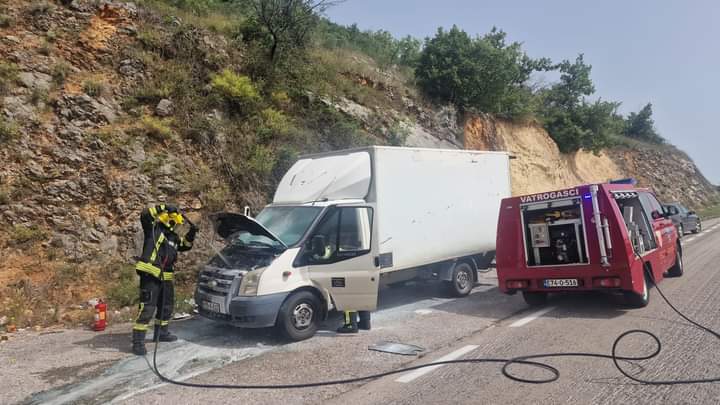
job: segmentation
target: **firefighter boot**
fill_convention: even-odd
[[[145,346],[145,337],[146,333],[144,331],[140,331],[134,330],[132,337],[132,352],[136,355],[143,356],[141,355],[146,355],[147,352]]]
[[[162,342],[172,342],[177,341],[178,337],[170,332],[169,333],[168,326],[166,325],[159,327],[159,341]]]
[[[344,325],[337,329],[337,333],[345,334],[352,333],[358,333],[357,313],[350,311],[346,311],[344,317]]]
[[[359,317],[358,328],[364,330],[371,330],[371,319],[370,312],[368,311],[359,311]]]

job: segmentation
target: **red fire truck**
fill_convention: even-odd
[[[521,292],[526,302],[532,306],[545,304],[549,293],[575,291],[603,291],[623,293],[628,304],[635,307],[645,307],[648,303],[649,270],[657,283],[665,276],[677,277],[683,274],[682,250],[675,227],[653,193],[630,184],[605,183],[579,186],[569,189],[502,199],[500,210],[497,237],[496,267],[501,291],[510,294]]]

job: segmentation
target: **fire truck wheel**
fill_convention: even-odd
[[[289,339],[296,341],[304,340],[314,336],[318,328],[320,313],[320,302],[314,294],[308,291],[299,291],[290,295],[285,301],[281,307],[278,315],[277,326],[281,333]]]
[[[643,279],[643,294],[638,294],[633,291],[625,291],[624,294],[626,303],[630,306],[634,308],[642,308],[648,305],[649,301],[649,295],[648,286],[650,282],[647,275]]]
[[[529,306],[541,306],[546,304],[547,300],[548,294],[544,292],[523,292],[523,298]]]
[[[684,272],[684,268],[682,256],[679,245],[676,249],[676,259],[675,263],[668,271],[668,277],[681,277]]]
[[[457,297],[463,297],[468,295],[471,291],[474,285],[473,267],[469,264],[465,262],[461,262],[456,265],[453,271],[452,277],[452,281],[445,282],[451,295]]]

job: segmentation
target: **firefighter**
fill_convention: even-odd
[[[176,233],[176,227],[187,221],[175,206],[161,204],[143,209],[140,218],[144,234],[142,254],[135,266],[136,271],[140,278],[140,297],[139,312],[133,327],[132,342],[133,353],[137,355],[146,355],[145,336],[153,316],[155,320],[155,333],[161,342],[171,342],[177,340],[176,336],[169,332],[168,325],[172,315],[174,304],[173,266],[177,256],[177,252],[190,250],[196,234],[198,230],[196,226],[189,221],[190,228],[183,238]]]
[[[341,327],[337,329],[337,333],[358,333],[359,329],[367,330],[371,330],[370,318],[371,320],[370,311],[344,311],[344,323]]]

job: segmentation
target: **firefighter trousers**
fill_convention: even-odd
[[[164,326],[168,325],[173,313],[174,305],[174,287],[173,280],[162,281],[148,274],[140,273],[140,297],[139,312],[132,330],[144,332],[148,330],[150,323],[154,316],[157,325]]]

